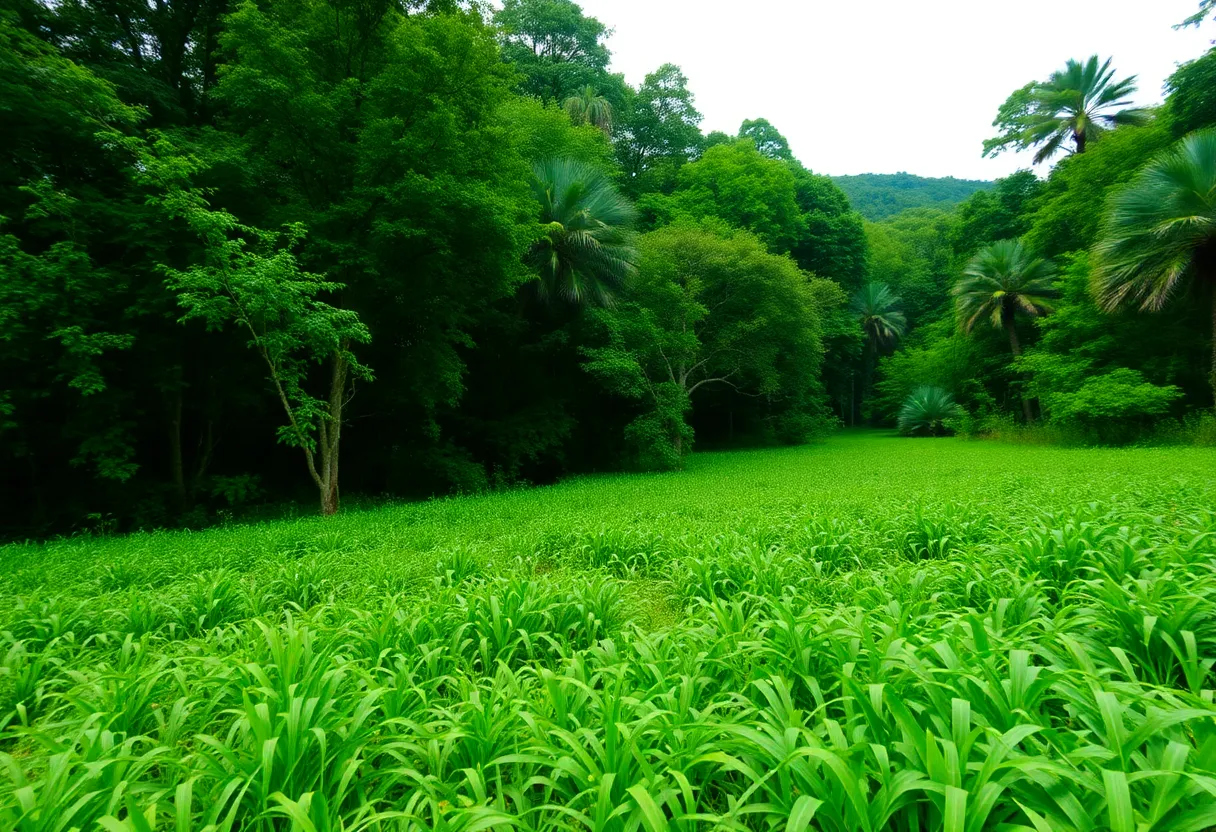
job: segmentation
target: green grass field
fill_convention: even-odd
[[[1216,827],[1216,477],[1216,451],[1184,448],[1082,450],[844,433],[819,446],[694,456],[682,474],[591,476],[546,488],[195,532],[78,539],[0,548],[0,830],[416,830],[556,829],[1089,830],[1197,832]]]

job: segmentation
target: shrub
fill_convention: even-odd
[[[905,435],[920,435],[941,436],[949,432],[948,422],[966,416],[963,408],[957,404],[951,394],[937,387],[923,386],[913,391],[906,400],[899,414],[898,425],[900,432]]]

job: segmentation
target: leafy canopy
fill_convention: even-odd
[[[886,284],[870,283],[863,286],[852,299],[851,308],[869,338],[874,344],[890,343],[901,337],[906,332],[906,319],[899,307],[901,300]]]
[[[560,298],[576,304],[608,304],[626,285],[637,269],[633,229],[636,214],[633,206],[599,170],[588,164],[570,159],[554,159],[539,163],[534,167],[533,189],[540,206],[542,236],[533,246],[528,258],[539,271],[541,295]]]
[[[1054,294],[1053,279],[1055,271],[1049,262],[1032,254],[1019,240],[1003,240],[986,247],[976,254],[968,264],[954,290],[961,329],[969,333],[978,321],[988,317],[994,327],[1010,326],[1016,313],[1036,317],[1051,311],[1050,299]]]
[[[1115,125],[1143,123],[1148,117],[1147,111],[1128,107],[1130,97],[1136,90],[1135,75],[1115,82],[1110,58],[1100,64],[1097,54],[1082,62],[1070,59],[1063,70],[1057,70],[1046,82],[1033,82],[1012,93],[1000,108],[993,125],[1001,130],[999,135],[984,142],[984,156],[994,156],[1006,149],[1022,150],[1038,146],[1034,161],[1036,165],[1054,155],[1071,139],[1076,153],[1084,153],[1087,143]]]
[[[1193,133],[1149,164],[1126,188],[1113,195],[1095,252],[1092,288],[1102,307],[1112,309],[1130,303],[1146,310],[1161,310],[1190,277],[1216,282],[1216,129]]]

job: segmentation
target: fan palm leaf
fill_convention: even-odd
[[[576,304],[609,304],[614,294],[623,289],[636,270],[637,256],[633,229],[636,213],[632,203],[622,196],[602,172],[590,165],[570,159],[553,159],[537,164],[534,169],[533,189],[540,206],[542,234],[530,251],[529,261],[538,271],[540,293],[545,297],[559,297]]]
[[[947,391],[931,386],[923,386],[916,389],[910,394],[901,408],[897,423],[899,431],[906,435],[942,435],[946,430],[947,421],[961,416],[965,413],[962,408]]]
[[[986,152],[1011,143],[1020,148],[1039,147],[1033,161],[1038,164],[1052,157],[1071,140],[1075,152],[1084,153],[1088,143],[1110,128],[1120,125],[1144,123],[1150,116],[1146,110],[1129,106],[1137,88],[1135,75],[1116,81],[1110,59],[1100,62],[1096,54],[1084,61],[1069,60],[1064,68],[1053,73],[1047,81],[1031,85],[1025,92],[1025,111],[1015,119],[1020,128],[986,145]]]
[[[611,135],[613,120],[613,109],[611,104],[605,97],[598,95],[593,87],[587,86],[578,94],[567,98],[563,103],[563,107],[575,124],[589,124],[598,128],[607,135]]]
[[[1191,134],[1152,161],[1126,187],[1113,195],[1095,248],[1091,290],[1099,305],[1108,311],[1132,304],[1147,312],[1160,310],[1188,284],[1212,291],[1212,322],[1216,333],[1216,130],[1211,129]],[[1213,388],[1216,393],[1216,337],[1210,369]]]
[[[861,287],[852,300],[851,308],[869,338],[879,344],[892,342],[902,337],[906,330],[906,319],[904,313],[898,309],[901,300],[887,284],[871,283]]]
[[[1050,298],[1054,295],[1053,280],[1055,272],[1050,262],[1034,256],[1019,240],[1003,240],[992,244],[979,251],[968,264],[953,291],[962,329],[969,334],[978,322],[986,318],[996,327],[1011,328],[1018,313],[1033,317],[1049,313],[1051,309]],[[1015,332],[1010,346],[1016,355],[1021,353]]]

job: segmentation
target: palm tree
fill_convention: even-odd
[[[563,107],[575,124],[590,124],[602,130],[606,135],[610,135],[612,129],[613,109],[610,103],[603,97],[599,95],[593,87],[587,86],[578,94],[567,98],[563,103]]]
[[[994,327],[1004,328],[1008,336],[1012,354],[1017,358],[1022,352],[1016,329],[1016,318],[1019,313],[1031,317],[1036,317],[1052,311],[1048,298],[1054,294],[1052,282],[1055,271],[1049,261],[1033,256],[1018,240],[1002,240],[988,246],[977,253],[968,264],[954,290],[961,329],[969,334],[980,319],[988,318]],[[1033,411],[1029,400],[1023,397],[1023,411],[1028,422],[1033,421]]]
[[[1148,164],[1126,188],[1113,195],[1095,250],[1092,290],[1099,305],[1109,311],[1128,304],[1136,304],[1143,310],[1158,311],[1189,282],[1193,290],[1211,291],[1213,338],[1210,381],[1216,397],[1216,130],[1211,129],[1191,134]]]
[[[870,283],[861,287],[852,299],[851,308],[859,322],[866,337],[865,350],[863,358],[863,374],[861,394],[863,398],[868,394],[879,347],[897,340],[906,332],[906,320],[903,312],[898,309],[901,300],[888,285],[880,283]]]
[[[903,312],[897,309],[902,299],[896,295],[887,284],[871,283],[862,286],[852,300],[851,308],[859,320],[868,340],[876,346],[897,340],[906,332],[906,320]]]
[[[622,196],[602,172],[590,165],[571,159],[552,159],[534,166],[533,190],[541,206],[542,235],[532,247],[528,258],[539,274],[539,289],[543,297],[558,296],[577,304],[599,303],[606,306],[635,272],[637,256],[633,230],[636,213],[632,203]]]
[[[1054,72],[1048,81],[1031,85],[1014,96],[1024,96],[1020,103],[1025,109],[1011,121],[1021,128],[985,146],[990,149],[1012,142],[1021,147],[1041,146],[1033,159],[1036,165],[1052,156],[1070,139],[1076,153],[1084,153],[1088,142],[1110,127],[1125,124],[1139,124],[1147,120],[1149,114],[1145,110],[1127,107],[1130,97],[1136,90],[1136,76],[1131,76],[1116,83],[1110,57],[1100,64],[1098,56],[1094,55],[1083,63],[1070,59],[1063,70]]]

